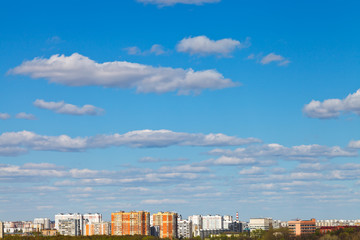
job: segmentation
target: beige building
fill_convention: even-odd
[[[160,212],[156,214],[153,214],[153,226],[159,226],[160,234],[159,238],[168,238],[172,239],[177,238],[177,220],[178,216],[177,213],[169,212]]]
[[[314,219],[310,219],[312,220],[300,220],[290,221],[288,222],[288,226],[290,234],[298,236],[304,234],[311,234],[315,233],[316,229],[316,220]]]
[[[0,221],[0,238],[3,238],[4,236],[4,223]]]

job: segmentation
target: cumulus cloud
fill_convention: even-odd
[[[157,200],[153,199],[147,199],[149,200],[144,200],[140,202],[143,204],[159,205],[162,204],[182,204],[189,203],[185,200],[177,199],[161,199]]]
[[[248,169],[244,169],[239,172],[240,174],[245,175],[260,175],[264,173],[264,169],[260,167],[254,166]]]
[[[23,112],[16,114],[15,118],[16,117],[18,119],[34,120],[36,119],[35,115]]]
[[[162,158],[146,157],[140,158],[138,162],[145,163],[150,163],[167,162],[180,162],[189,161],[189,159],[185,158],[170,159]]]
[[[260,140],[255,138],[239,138],[222,134],[208,134],[175,132],[168,130],[139,130],[125,133],[125,134],[100,135],[89,137],[77,137],[73,138],[67,135],[53,136],[49,136],[39,135],[33,132],[26,131],[14,132],[6,132],[0,135],[0,154],[6,155],[16,155],[15,150],[19,150],[19,154],[25,153],[29,150],[48,151],[74,152],[94,148],[102,148],[114,146],[123,146],[143,148],[178,146],[235,146],[260,142]]]
[[[9,114],[5,113],[0,113],[0,119],[3,120],[9,119],[11,116]]]
[[[322,102],[313,100],[308,104],[304,106],[303,111],[305,115],[311,118],[327,119],[339,117],[341,113],[352,113],[360,115],[360,89],[353,94],[349,94],[346,98],[342,99],[327,99]]]
[[[245,42],[241,43],[239,41],[228,38],[219,40],[212,40],[205,36],[199,36],[195,37],[184,38],[180,41],[177,46],[177,52],[183,52],[188,53],[192,55],[196,54],[201,55],[209,55],[213,54],[223,56],[229,56],[235,49],[249,47],[250,45],[250,41],[248,37]]]
[[[352,141],[349,143],[349,147],[351,148],[360,149],[360,140],[356,141]]]
[[[267,159],[271,158],[274,159],[299,160],[300,161],[312,161],[322,159],[329,159],[339,157],[353,157],[358,155],[357,151],[351,149],[347,149],[336,146],[331,147],[314,144],[312,145],[302,145],[290,147],[286,147],[279,144],[263,144],[265,145],[250,146],[246,148],[238,148],[234,150],[222,149],[215,149],[209,152],[210,154],[215,155],[219,155],[231,158],[241,158]]]
[[[260,61],[260,63],[266,65],[264,64],[269,64],[273,62],[278,62],[279,67],[280,66],[284,66],[289,64],[290,62],[289,60],[280,55],[278,55],[274,53],[271,53],[263,57]]]
[[[222,1],[220,0],[136,0],[139,2],[147,4],[154,4],[162,7],[165,6],[171,6],[177,4],[182,4],[197,5],[201,5],[207,3],[216,3]]]
[[[104,111],[103,109],[96,107],[92,105],[85,105],[81,107],[76,106],[72,104],[65,103],[64,101],[54,102],[47,102],[41,99],[37,99],[33,104],[38,108],[50,110],[56,112],[56,113],[74,115],[99,115],[103,113]]]
[[[158,44],[154,44],[149,50],[142,51],[139,47],[135,46],[126,48],[125,49],[129,55],[148,55],[153,54],[157,56],[159,55],[163,55],[167,53],[167,52],[162,45]]]
[[[70,86],[99,86],[121,88],[135,88],[137,92],[146,93],[160,93],[173,92],[177,91],[178,94],[200,93],[203,89],[220,89],[238,86],[238,83],[233,82],[229,79],[224,78],[222,74],[214,70],[195,71],[191,69],[187,69],[164,67],[154,67],[147,65],[122,61],[99,63],[75,52],[72,56],[54,55],[49,58],[36,58],[32,60],[23,62],[22,64],[8,71],[9,74],[15,74],[28,75],[33,79],[45,78],[52,82]]]

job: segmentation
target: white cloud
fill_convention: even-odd
[[[280,66],[283,66],[288,64],[291,62],[283,57],[283,56],[275,54],[276,53],[271,53],[265,56],[261,59],[260,63],[266,65],[264,64],[268,64],[272,62],[278,62],[279,67]]]
[[[137,162],[145,163],[149,163],[166,162],[180,162],[189,161],[189,159],[185,158],[170,159],[160,158],[148,157],[144,157],[138,160],[140,161]]]
[[[32,114],[30,114],[23,112],[20,113],[16,114],[15,118],[16,117],[18,119],[34,120],[37,118]]]
[[[147,4],[154,4],[162,7],[165,6],[171,6],[177,4],[184,4],[201,5],[207,3],[216,3],[222,1],[220,0],[136,0],[139,2]]]
[[[208,160],[202,163],[208,163],[216,165],[246,165],[255,164],[256,162],[256,160],[252,158],[242,158],[225,156],[221,156],[220,158],[212,160]]]
[[[257,175],[262,174],[264,173],[264,169],[260,167],[254,166],[248,169],[244,169],[239,172],[240,174],[245,175]]]
[[[140,202],[143,204],[159,205],[162,204],[183,204],[188,203],[188,201],[179,199],[161,199],[157,200],[153,199],[147,199],[149,200],[144,200]]]
[[[96,107],[92,105],[85,105],[81,107],[76,106],[72,104],[65,103],[64,101],[54,102],[47,102],[41,99],[37,99],[33,104],[37,107],[39,108],[51,110],[57,113],[63,114],[78,115],[99,115],[103,113],[104,111],[103,109]]]
[[[9,114],[5,113],[0,113],[0,119],[3,120],[9,119],[11,116]]]
[[[177,52],[184,52],[188,53],[192,55],[196,54],[201,55],[208,55],[212,54],[224,56],[228,56],[237,48],[244,48],[250,46],[249,37],[244,43],[240,43],[239,41],[228,38],[215,41],[216,40],[212,40],[205,36],[199,36],[195,37],[184,38],[180,41],[177,46]]]
[[[354,93],[349,95],[344,99],[327,99],[322,102],[313,100],[308,104],[304,106],[303,111],[308,117],[313,118],[328,119],[333,118],[337,118],[342,112],[347,113],[354,113],[360,116],[360,89]]]
[[[167,53],[167,52],[162,45],[156,44],[155,44],[148,50],[142,51],[139,47],[135,46],[126,48],[125,49],[129,55],[144,55],[144,56],[148,55],[153,54],[157,56],[159,55],[163,55]]]
[[[94,148],[102,148],[114,146],[143,147],[167,147],[176,145],[181,146],[234,146],[255,143],[260,141],[259,139],[251,138],[239,138],[222,134],[208,134],[175,132],[168,130],[140,130],[138,131],[132,131],[124,134],[100,135],[89,137],[78,137],[72,138],[66,135],[52,136],[39,135],[35,133],[27,131],[13,132],[6,132],[0,135],[0,155],[4,150],[4,155],[17,155],[13,150],[18,150],[19,154],[24,153],[28,150],[51,151],[74,152]]]
[[[329,147],[315,144],[311,145],[302,145],[290,147],[286,147],[279,144],[263,144],[265,145],[250,146],[246,148],[238,148],[234,150],[220,149],[215,149],[209,152],[210,154],[215,155],[219,155],[228,157],[233,158],[240,158],[269,159],[269,158],[278,159],[296,160],[303,161],[311,161],[318,160],[322,158],[328,159],[338,157],[353,157],[358,155],[357,151],[350,149],[345,149],[338,146]]]
[[[356,141],[352,141],[349,143],[349,147],[351,148],[360,149],[360,140]]]
[[[70,56],[58,55],[54,55],[49,58],[36,58],[32,60],[23,62],[20,66],[14,68],[8,71],[9,74],[15,74],[28,75],[34,79],[43,78],[47,78],[51,82],[57,83],[69,86],[98,86],[122,88],[135,88],[137,92],[146,93],[154,92],[155,93],[161,93],[177,91],[178,94],[200,93],[203,89],[220,89],[238,86],[238,83],[233,82],[229,79],[224,78],[223,75],[214,70],[195,71],[191,69],[187,69],[164,67],[154,67],[146,65],[121,61],[98,63],[88,58],[77,53],[75,53]]]

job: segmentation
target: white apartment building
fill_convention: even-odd
[[[69,213],[63,214],[65,213],[62,213],[55,215],[55,229],[59,230],[59,220],[70,220],[72,219],[79,220],[79,227],[81,234],[81,235],[85,235],[85,228],[86,224],[91,223],[98,223],[102,222],[102,214],[96,213],[92,214],[92,213],[83,214],[77,213]]]
[[[33,222],[33,228],[37,230],[35,231],[40,231],[46,229],[50,229],[50,219],[48,218],[35,218]]]
[[[192,236],[192,222],[188,220],[183,220],[181,216],[182,215],[179,215],[178,220],[177,230],[177,234],[178,238],[191,238]]]
[[[316,220],[316,227],[319,228],[325,226],[360,226],[360,219],[354,220],[347,220],[331,219],[329,220]]]
[[[192,236],[195,237],[200,236],[200,231],[202,228],[202,216],[200,215],[193,215],[188,217],[188,221],[191,222],[192,226]]]
[[[250,229],[250,231],[253,231],[259,229],[265,230],[269,230],[272,226],[272,222],[273,222],[271,218],[250,218],[250,221],[248,225]]]
[[[58,222],[58,229],[57,229],[60,235],[71,236],[80,236],[81,234],[81,227],[80,219],[59,219]]]
[[[209,215],[205,216],[202,216],[202,229],[205,230],[222,230],[223,228],[223,216],[218,215],[212,216],[213,215]]]
[[[228,215],[225,215],[223,218],[223,229],[230,229],[231,224],[234,222],[233,219],[233,217]]]

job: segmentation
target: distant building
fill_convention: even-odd
[[[288,226],[290,234],[298,236],[300,235],[307,234],[311,234],[315,233],[316,229],[316,220],[314,219],[310,219],[312,220],[302,220],[288,221]]]
[[[107,222],[97,222],[93,223],[87,223],[85,226],[85,234],[86,236],[101,235],[110,235],[111,233],[111,223]]]
[[[268,230],[272,227],[272,219],[270,218],[250,218],[250,222],[249,222],[248,226],[251,232],[252,231],[257,230],[257,229]]]
[[[192,238],[192,222],[188,220],[183,220],[181,217],[181,215],[179,215],[178,220],[178,225],[177,232],[178,238]]]
[[[242,232],[243,230],[243,226],[242,222],[241,222],[237,220],[235,221],[234,221],[228,225],[228,231],[231,232]]]
[[[43,236],[57,236],[57,232],[58,234],[57,230],[53,229],[44,229],[46,230],[42,230],[41,233]]]
[[[158,226],[151,226],[150,229],[150,233],[152,236],[159,237],[160,235],[160,227]]]
[[[222,230],[223,228],[223,217],[219,215],[211,216],[213,215],[209,215],[205,216],[202,216],[202,229],[205,230]]]
[[[50,228],[50,223],[51,223],[49,218],[35,218],[33,222],[33,228],[38,232],[39,232],[45,229],[50,229],[51,227]]]
[[[360,226],[322,226],[324,227],[320,227],[320,232],[321,234],[325,234],[329,232],[336,231],[340,229],[346,229],[350,228],[355,230],[356,229],[360,229]]]
[[[136,211],[129,212],[119,211],[121,212],[112,213],[111,216],[111,234],[114,235],[150,235],[150,214],[149,212],[141,211],[136,212]]]
[[[160,232],[159,238],[168,238],[172,239],[177,238],[177,220],[178,216],[177,213],[169,212],[160,212],[156,214],[153,214],[153,226],[159,226]]]
[[[233,217],[231,216],[226,215],[224,216],[223,217],[223,229],[229,229],[229,225],[233,223]]]
[[[4,226],[3,222],[0,221],[0,238],[3,238],[4,236]]]
[[[57,229],[60,235],[71,236],[80,236],[81,234],[81,223],[80,219],[62,219],[58,220],[58,229]]]
[[[77,236],[82,235],[82,234],[84,231],[83,219],[83,215],[79,213],[69,213],[63,214],[65,213],[60,213],[55,215],[55,229],[59,231],[60,232],[59,228],[59,224],[60,220],[78,220],[77,223],[77,228],[79,229],[80,233],[76,233],[80,235],[75,235]]]
[[[195,237],[200,236],[200,231],[202,228],[202,216],[200,215],[193,215],[188,217],[188,221],[190,221],[192,225],[192,236]]]

